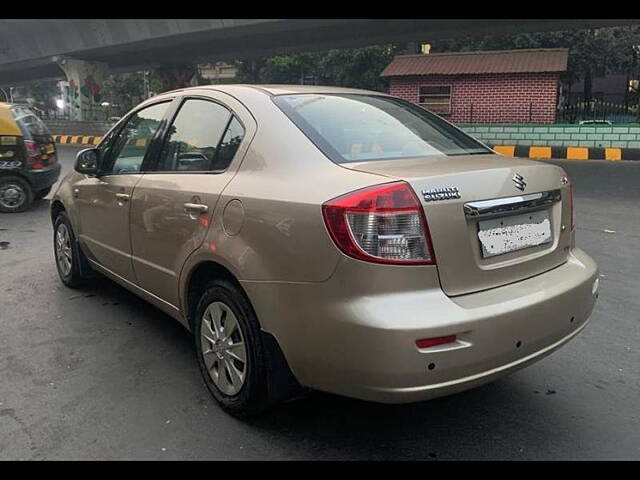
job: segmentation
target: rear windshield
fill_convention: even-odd
[[[13,116],[15,120],[22,132],[25,139],[29,140],[38,139],[43,136],[47,136],[51,134],[43,121],[38,118],[32,110],[22,106],[13,106],[11,109]]]
[[[433,114],[409,102],[392,97],[356,94],[297,94],[274,96],[273,101],[311,140],[324,154],[337,163],[410,158],[440,155],[448,156],[492,153],[485,146]]]

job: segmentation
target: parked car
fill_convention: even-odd
[[[58,179],[60,172],[60,165],[57,161],[57,154],[55,144],[45,124],[27,107],[20,105],[14,105],[7,103],[0,103],[0,212],[7,213],[20,212],[26,210],[35,199],[44,198],[50,191],[53,185]]]
[[[329,87],[223,85],[195,87],[164,93],[139,105],[106,135],[98,147],[79,152],[74,171],[61,182],[51,204],[56,265],[63,284],[79,287],[94,271],[106,275],[178,320],[194,334],[198,362],[208,389],[226,411],[236,415],[254,414],[306,387],[372,401],[395,403],[419,401],[471,388],[540,360],[584,330],[598,294],[598,269],[593,260],[575,245],[572,186],[563,169],[553,164],[500,156],[446,121],[413,104],[378,92]]]
[[[583,120],[579,122],[579,125],[612,125],[612,122],[608,120]]]

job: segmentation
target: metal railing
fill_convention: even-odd
[[[564,106],[558,109],[556,120],[557,123],[579,123],[582,121],[598,121],[616,123],[633,123],[640,122],[640,104],[630,105],[619,104],[597,100],[589,102],[581,102]]]
[[[457,123],[526,123],[554,123],[565,124],[578,123],[585,121],[619,123],[640,123],[640,108],[639,104],[631,105],[625,105],[595,100],[587,103],[583,102],[564,106],[555,109],[546,104],[530,102],[514,106],[505,106],[497,104],[492,106],[480,105],[471,103],[454,105],[450,116],[446,115],[445,118],[455,118]],[[553,119],[555,113],[555,123]]]

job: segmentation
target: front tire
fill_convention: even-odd
[[[19,176],[0,176],[0,212],[7,213],[15,213],[24,211],[30,206],[34,199],[34,193],[29,183]]]
[[[53,240],[54,252],[57,270],[60,278],[65,285],[71,288],[77,288],[86,284],[88,277],[83,274],[81,267],[83,261],[86,265],[86,260],[78,244],[69,219],[65,212],[60,212],[55,220]]]
[[[244,417],[260,413],[269,406],[265,350],[260,333],[260,328],[254,312],[243,292],[233,283],[223,280],[216,280],[208,285],[196,308],[194,326],[194,333],[198,362],[205,382],[210,392],[226,412],[238,417]]]

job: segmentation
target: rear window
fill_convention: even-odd
[[[409,102],[392,97],[356,94],[297,94],[274,96],[273,101],[310,139],[327,156],[336,163],[397,159],[444,155],[448,156],[492,153],[485,146],[428,111]]]
[[[34,112],[27,108],[22,106],[13,106],[11,109],[14,119],[22,132],[25,140],[36,139],[36,137],[48,136],[50,133],[44,122],[37,117]]]

